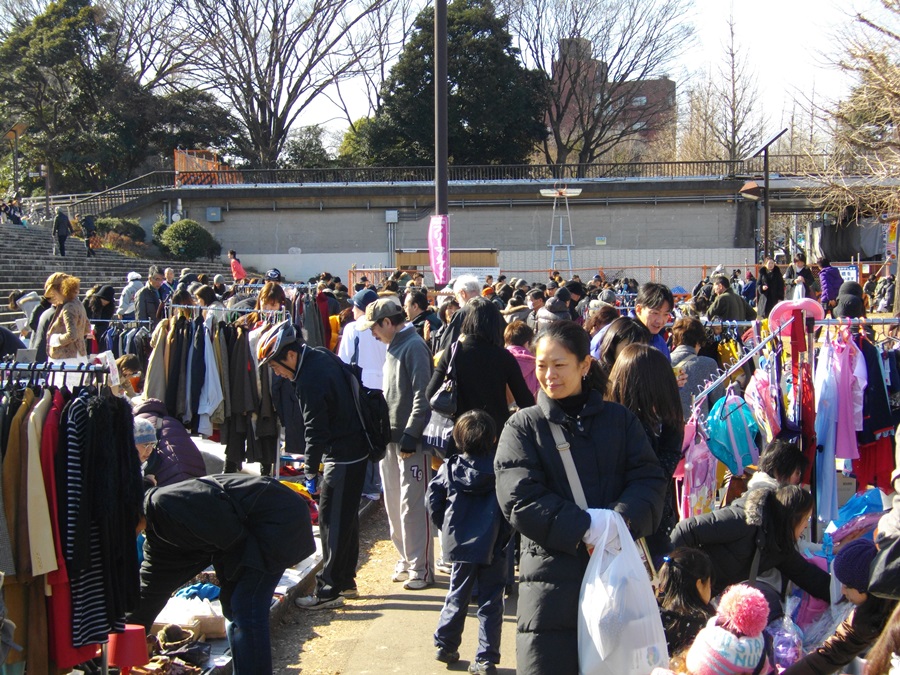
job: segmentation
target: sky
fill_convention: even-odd
[[[757,78],[758,89],[765,108],[764,112],[774,133],[778,131],[785,110],[790,111],[792,99],[814,96],[817,104],[821,105],[846,95],[849,86],[848,79],[829,60],[840,54],[840,42],[836,39],[841,28],[852,23],[852,3],[844,0],[757,0],[731,3],[727,0],[694,0],[696,11],[693,21],[696,29],[696,44],[683,60],[684,66],[696,73],[711,61],[722,60],[728,33],[728,14],[733,11],[737,46],[750,57]],[[868,5],[864,0],[855,4],[862,8]]]
[[[693,23],[696,31],[695,42],[668,76],[676,81],[681,91],[687,88],[686,74],[701,72],[723,60],[729,13],[734,12],[737,45],[751,58],[768,128],[775,133],[785,126],[784,121],[789,119],[793,98],[804,99],[814,95],[816,104],[825,105],[843,97],[849,89],[849,79],[830,62],[840,54],[839,30],[851,23],[854,9],[870,9],[877,0],[758,0],[734,2],[727,0],[694,0],[694,13],[686,18]],[[347,124],[335,117],[335,112],[321,96],[302,117],[302,124],[323,124],[331,130],[342,132]],[[364,100],[360,99],[358,115],[365,113]]]

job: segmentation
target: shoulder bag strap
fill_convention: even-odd
[[[359,337],[358,333],[354,335],[354,351],[349,364],[353,367],[357,367],[359,358]]]
[[[455,376],[453,371],[453,367],[455,362],[455,358],[459,342],[458,340],[451,345],[450,350],[451,350],[450,357],[448,361],[447,368],[445,374],[445,380],[455,380]]]
[[[588,508],[586,497],[571,454],[570,445],[566,439],[562,426],[547,419],[557,448],[559,452],[575,502],[580,508],[584,509]]]

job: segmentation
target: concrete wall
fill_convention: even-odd
[[[243,262],[261,271],[276,266],[290,279],[305,279],[325,269],[343,275],[352,265],[363,269],[392,266],[392,249],[425,249],[430,200],[416,194],[401,194],[395,189],[373,197],[351,199],[344,196],[279,196],[272,198],[227,195],[216,191],[182,192],[181,213],[210,229],[225,251],[234,248]],[[694,267],[705,264],[742,268],[753,259],[754,212],[745,202],[717,200],[669,201],[633,203],[580,204],[575,197],[569,201],[573,239],[573,267],[578,269],[684,265]],[[559,218],[565,216],[564,202],[559,202],[554,221],[553,201],[534,199],[511,198],[506,205],[468,205],[475,200],[450,196],[450,243],[452,248],[496,248],[502,269],[520,272],[546,270],[551,266],[549,242],[558,240]],[[149,228],[162,210],[160,203],[148,205],[135,215]],[[395,224],[393,246],[385,219],[386,209],[399,209],[401,221]],[[207,207],[221,207],[222,223],[206,222]],[[564,267],[565,249],[558,250],[556,267]],[[563,219],[564,235],[568,238],[568,223]]]

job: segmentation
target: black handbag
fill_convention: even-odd
[[[868,593],[879,597],[891,599],[900,599],[900,539],[896,539],[878,552],[870,567],[870,579],[868,589]]]
[[[447,367],[444,380],[440,387],[431,398],[429,402],[432,410],[445,416],[451,418],[455,417],[457,409],[458,397],[457,385],[453,370],[458,341],[451,346],[451,355]]]

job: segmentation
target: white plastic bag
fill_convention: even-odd
[[[666,639],[652,586],[639,556],[638,550],[621,516],[609,509],[605,535],[594,550],[583,580],[579,600],[578,635],[579,671],[582,675],[647,675],[656,667],[667,667],[668,661]]]

